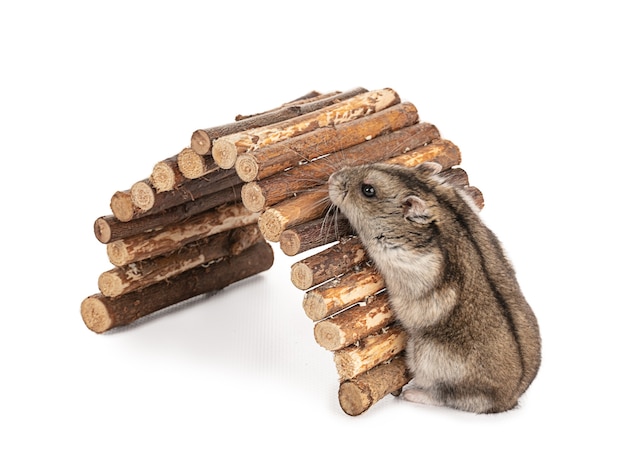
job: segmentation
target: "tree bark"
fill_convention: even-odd
[[[317,128],[303,135],[262,147],[239,156],[236,163],[236,170],[241,179],[246,182],[263,179],[325,154],[339,151],[376,138],[381,135],[415,124],[419,118],[415,106],[410,103],[401,103],[357,119],[341,123],[334,126]]]
[[[352,269],[357,265],[369,259],[359,238],[355,236],[349,238],[345,238],[338,243],[322,251],[296,263],[291,268],[291,281],[298,289],[307,290],[315,286],[323,283]]]
[[[284,231],[280,236],[279,244],[281,249],[287,256],[294,256],[299,254],[324,245],[332,243],[346,236],[353,235],[354,231],[345,216],[336,213],[336,218],[320,218],[294,226]]]
[[[242,200],[247,208],[253,211],[260,211],[277,203],[292,195],[326,182],[329,176],[335,171],[343,167],[376,162],[390,158],[425,145],[439,137],[439,133],[434,125],[427,123],[419,123],[395,131],[330,154],[309,163],[300,165],[258,181],[248,182],[242,189]]]
[[[347,273],[337,280],[330,281],[307,292],[304,297],[303,308],[307,316],[314,321],[318,321],[366,299],[370,296],[374,295],[384,288],[384,280],[374,267],[366,265],[360,269],[356,269]]]
[[[343,122],[351,121],[376,112],[398,103],[399,98],[396,92],[389,88],[360,94],[339,103],[278,123],[218,138],[213,143],[212,154],[217,164],[223,168],[233,168],[238,155],[252,149],[274,144],[293,137],[310,132],[316,129],[331,126],[335,126]]]
[[[405,330],[396,324],[392,326],[372,335],[365,337],[356,344],[349,346],[335,352],[334,359],[338,374],[341,381],[353,378],[358,375],[367,371],[391,358],[404,350],[406,346],[407,334]]]
[[[254,223],[258,221],[258,214],[249,212],[242,204],[236,203],[219,207],[198,215],[182,223],[168,226],[155,233],[146,233],[123,239],[107,244],[107,252],[109,259],[113,265],[120,266],[165,254],[178,249],[186,244],[207,236]]]
[[[370,335],[390,325],[394,320],[387,293],[383,292],[362,305],[355,305],[331,317],[316,323],[314,327],[314,336],[318,344],[328,350],[333,351],[339,350],[353,344]]]
[[[113,328],[129,324],[145,316],[198,295],[219,290],[233,283],[269,269],[273,263],[273,250],[264,240],[238,255],[230,257],[206,267],[197,267],[172,278],[149,286],[141,290],[131,292],[113,299],[100,294],[91,295],[81,303],[81,315],[87,327],[97,333],[102,333]]]
[[[341,383],[338,393],[339,402],[341,407],[345,413],[351,416],[357,416],[368,410],[369,408],[388,394],[402,389],[411,379],[404,357],[401,355],[395,357],[389,362],[381,364],[366,372],[352,379]]]
[[[231,134],[243,132],[256,128],[267,126],[315,111],[368,91],[363,88],[356,88],[343,93],[335,92],[323,95],[314,95],[310,94],[269,111],[248,116],[237,116],[235,122],[210,128],[197,130],[192,134],[190,147],[199,155],[210,155],[213,140]]]
[[[197,266],[218,260],[228,256],[238,254],[261,240],[261,236],[257,223],[248,226],[204,238],[184,246],[168,255],[158,256],[112,269],[101,274],[98,280],[98,286],[102,294],[108,297],[116,297],[145,287],[180,274]]]

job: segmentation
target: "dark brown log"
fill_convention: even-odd
[[[399,102],[399,98],[396,92],[390,89],[384,89],[375,91],[363,93],[327,107],[285,121],[239,133],[233,134],[216,139],[213,144],[212,153],[216,163],[223,168],[232,168],[236,162],[237,156],[252,149],[263,147],[272,144],[310,132],[316,129],[334,126],[347,122],[357,120],[362,117],[382,110]]]
[[[300,165],[261,180],[247,183],[242,189],[242,200],[247,208],[253,211],[260,211],[277,203],[292,195],[320,184],[324,183],[333,172],[347,165],[356,165],[376,162],[390,158],[425,145],[439,137],[439,133],[434,125],[427,123],[418,123],[358,144],[340,151],[331,153],[310,163]]]
[[[404,350],[406,346],[407,334],[403,328],[395,324],[390,327],[384,329],[380,332],[367,336],[357,343],[339,350],[335,352],[334,359],[338,374],[341,381],[353,378],[390,359]]]
[[[363,304],[358,304],[331,317],[316,323],[314,327],[314,336],[318,344],[328,350],[335,351],[355,343],[368,336],[390,325],[394,320],[387,294],[383,293],[372,298]]]
[[[99,241],[105,244],[131,237],[144,233],[160,231],[167,226],[181,223],[196,215],[206,212],[221,205],[239,201],[240,195],[240,186],[235,186],[194,199],[189,199],[184,203],[166,209],[161,212],[157,211],[143,217],[133,219],[127,222],[122,222],[112,215],[98,218],[94,224],[94,234]]]
[[[113,299],[97,294],[86,298],[81,305],[81,315],[87,327],[97,333],[102,333],[113,328],[129,324],[147,315],[201,294],[217,291],[233,283],[269,269],[273,263],[273,250],[264,240],[239,255],[230,257],[206,267],[201,266],[169,279],[147,287],[141,290],[132,292]]]
[[[169,253],[187,244],[208,236],[257,222],[258,214],[249,212],[240,202],[221,206],[196,216],[182,223],[168,226],[158,232],[142,234],[120,240],[107,244],[107,252],[110,262],[116,266],[120,266]]]
[[[291,227],[282,233],[279,240],[281,249],[287,256],[294,256],[312,249],[337,241],[342,237],[354,234],[354,232],[348,221],[343,215],[340,214],[333,217],[328,218],[321,218]]]
[[[116,297],[148,286],[180,274],[185,271],[210,262],[229,256],[239,254],[262,239],[257,223],[201,239],[196,242],[185,245],[169,255],[159,256],[109,270],[101,274],[98,280],[98,286],[102,294],[108,297]]]
[[[342,239],[336,244],[291,266],[291,282],[298,288],[302,290],[307,290],[316,285],[321,284],[352,269],[357,265],[368,259],[366,252],[359,238],[355,236]]]
[[[266,126],[290,119],[337,103],[367,91],[363,88],[356,88],[343,93],[337,92],[321,95],[316,92],[305,95],[278,108],[258,114],[246,116],[237,116],[234,123],[197,130],[191,135],[191,147],[198,155],[210,155],[213,140],[227,135],[246,131],[252,129]]]
[[[401,354],[390,361],[379,365],[368,371],[350,380],[344,382],[340,385],[338,395],[340,405],[344,412],[351,416],[356,416],[361,414],[388,394],[402,389],[411,379],[404,357]]]
[[[260,180],[321,156],[332,152],[336,152],[376,138],[381,135],[415,124],[419,118],[416,107],[410,103],[401,103],[376,112],[370,113],[357,119],[341,123],[328,127],[320,127],[304,134],[250,151],[237,158],[236,167],[237,173],[243,181],[249,182],[255,180]]]
[[[366,299],[370,296],[374,295],[384,288],[384,281],[382,277],[374,267],[366,265],[360,268],[352,270],[337,280],[330,281],[307,292],[304,297],[303,308],[307,316],[314,321],[318,321]]]

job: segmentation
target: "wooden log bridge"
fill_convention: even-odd
[[[194,130],[189,143],[157,160],[147,177],[137,179],[125,189],[113,191],[110,202],[111,213],[97,218],[94,223],[95,238],[104,245],[112,268],[102,272],[97,281],[99,291],[83,299],[80,308],[83,322],[91,330],[99,334],[131,323],[189,298],[219,290],[271,268],[275,256],[270,242],[276,242],[285,256],[303,255],[292,264],[290,278],[293,286],[303,292],[302,310],[313,323],[313,339],[332,355],[339,379],[338,402],[344,413],[356,417],[390,394],[397,395],[411,379],[403,356],[407,334],[395,320],[383,279],[344,216],[335,212],[330,222],[327,177],[341,167],[379,162],[412,167],[431,160],[443,166],[442,177],[465,191],[481,209],[484,203],[481,191],[470,185],[467,173],[459,167],[462,158],[458,147],[442,137],[434,124],[421,121],[416,107],[390,88],[372,91],[359,87],[345,92],[309,93],[264,112],[236,116],[233,122]]]

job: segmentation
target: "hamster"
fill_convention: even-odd
[[[436,163],[425,163],[413,168],[384,164],[372,164],[346,168],[333,173],[329,179],[329,196],[332,203],[347,217],[385,281],[394,315],[408,333],[406,360],[413,378],[402,395],[406,400],[424,404],[444,406],[475,413],[498,413],[514,408],[537,374],[541,360],[541,339],[536,317],[522,294],[513,269],[499,241],[480,219],[474,203],[463,191],[440,176],[441,166]]]

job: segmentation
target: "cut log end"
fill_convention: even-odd
[[[128,222],[133,218],[135,211],[134,207],[132,203],[131,196],[129,191],[118,191],[111,197],[110,207],[113,213],[117,219],[123,222]]]
[[[154,206],[155,202],[155,191],[149,183],[145,181],[141,181],[132,185],[130,192],[131,192],[131,198],[133,205],[144,211],[150,210]]]
[[[313,272],[310,267],[305,264],[300,262],[293,265],[291,269],[291,280],[295,287],[302,290],[307,290],[313,286]],[[281,239],[282,242],[282,236]]]
[[[285,226],[288,221],[282,215],[280,212],[272,208],[270,208],[261,214],[258,221],[261,232],[266,240],[273,242],[279,242],[281,235],[285,229]]]
[[[104,217],[99,217],[94,223],[94,233],[97,239],[102,243],[107,243],[111,240],[112,234],[111,228],[109,224]]]
[[[130,262],[130,257],[126,248],[122,240],[118,241],[107,244],[106,249],[108,257],[111,263],[116,266],[122,266]]]
[[[205,130],[200,129],[195,131],[192,135],[191,140],[191,149],[195,152],[200,155],[208,155],[211,150],[211,140],[208,134]]]
[[[105,304],[95,296],[92,296],[85,299],[81,304],[81,316],[86,326],[92,331],[96,333],[102,333],[112,328],[113,322],[110,316],[107,308]]]
[[[335,351],[345,346],[347,342],[346,336],[344,331],[334,323],[326,321],[315,323],[314,330],[314,338],[319,345],[330,351]]]
[[[157,192],[169,191],[175,188],[177,181],[176,169],[163,162],[158,162],[154,167],[150,179],[151,183]]]
[[[179,153],[177,160],[179,169],[186,178],[193,179],[199,178],[209,172],[211,169],[207,164],[204,156],[198,154],[190,148],[186,148]]]
[[[341,384],[338,392],[340,406],[345,413],[351,416],[358,416],[370,408],[373,403],[373,399],[366,389],[361,389],[356,383],[348,381]]]
[[[264,209],[266,200],[261,189],[258,184],[254,182],[250,182],[242,186],[241,195],[242,201],[245,207],[252,212],[259,212]]]
[[[256,160],[252,156],[248,155],[243,155],[238,157],[235,164],[235,168],[238,175],[243,181],[248,182],[254,181],[258,177],[259,171],[259,166]]]
[[[218,139],[213,143],[212,154],[213,158],[218,166],[223,169],[229,169],[234,167],[237,159],[238,152],[235,144],[227,140],[222,139]]]
[[[280,235],[279,245],[282,252],[289,256],[294,256],[300,253],[301,247],[301,241],[299,235],[295,231],[291,230],[286,230]]]
[[[99,276],[98,281],[98,288],[102,294],[108,297],[115,297],[121,295],[124,291],[121,279],[109,272],[104,272]]]
[[[317,292],[309,292],[305,294],[302,305],[306,315],[312,320],[315,321],[321,320],[328,316],[328,311],[325,300],[323,296]]]

